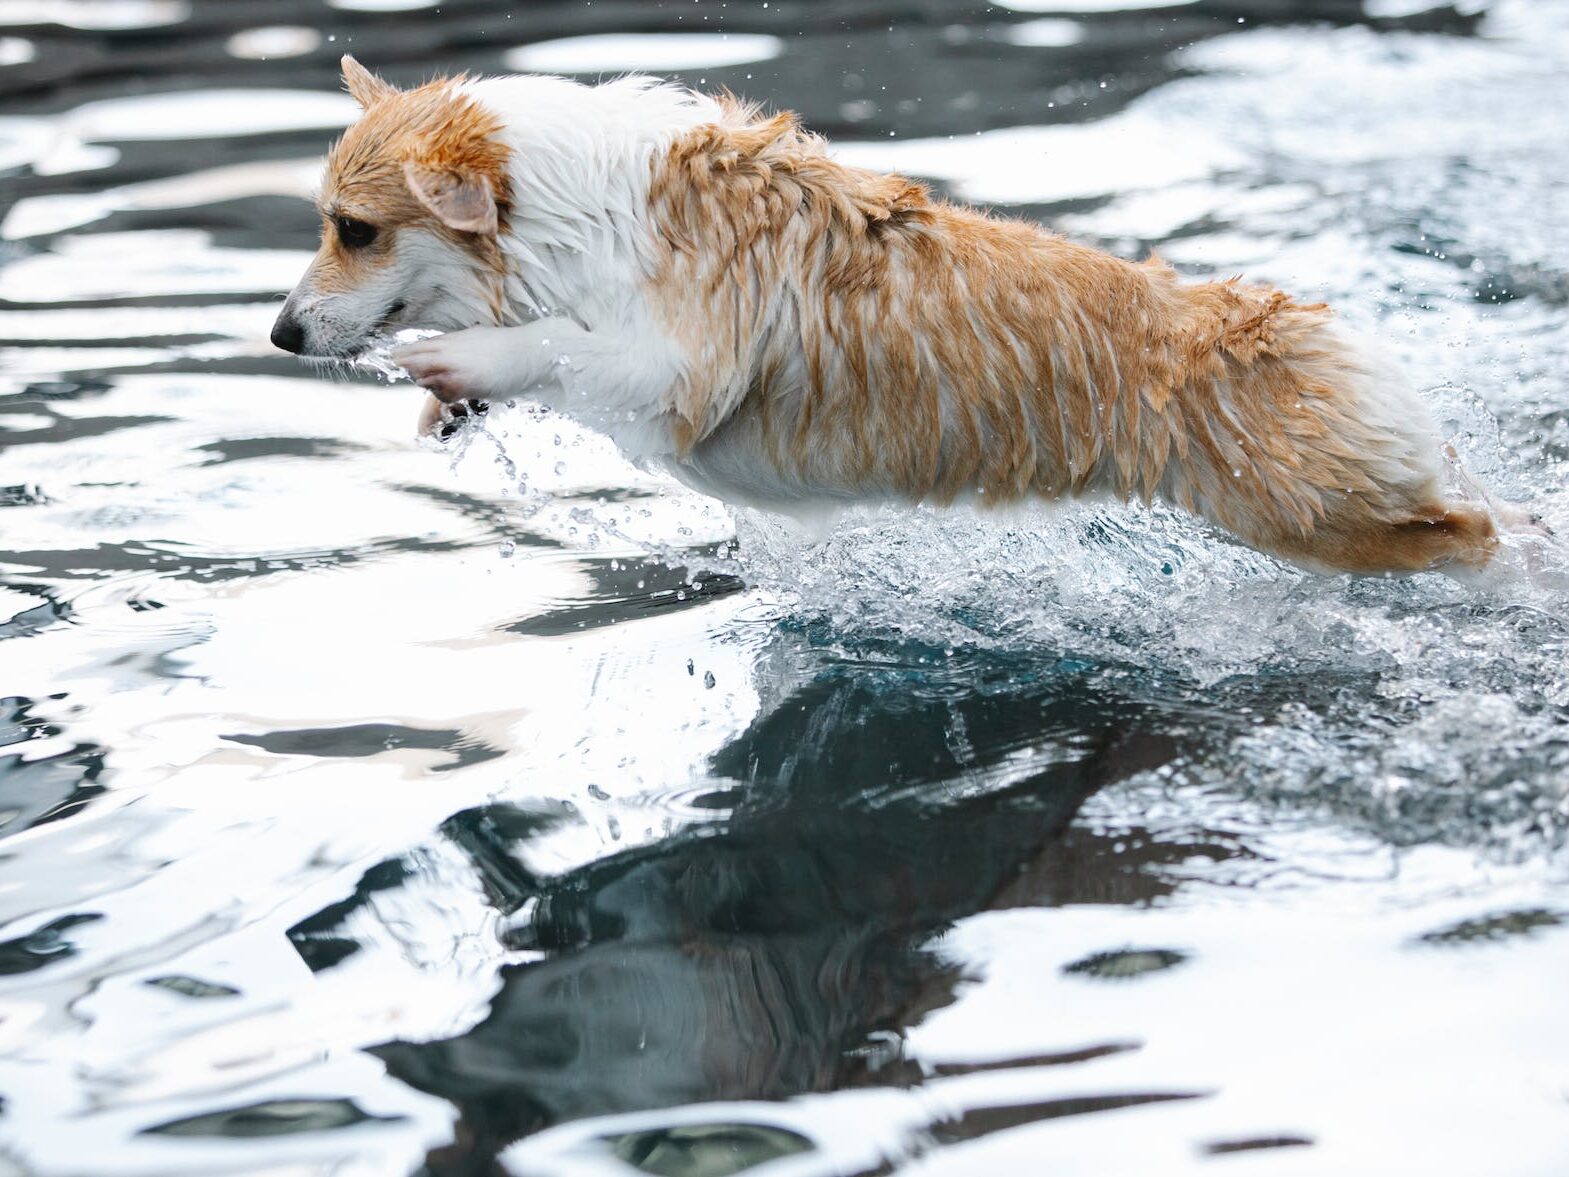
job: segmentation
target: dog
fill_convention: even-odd
[[[437,429],[466,403],[528,397],[610,436],[633,461],[663,465],[688,485],[729,502],[790,514],[864,501],[1005,503],[1095,494],[1173,502],[1258,549],[1311,569],[1349,573],[1476,572],[1491,562],[1505,530],[1532,526],[1522,510],[1494,500],[1448,458],[1425,406],[1395,369],[1336,324],[1328,307],[1238,280],[1186,283],[1157,258],[1134,264],[1027,224],[935,199],[923,184],[842,164],[795,118],[641,77],[590,86],[552,77],[449,78],[401,91],[344,56],[343,81],[363,113],[331,150],[320,196],[323,244],[271,331],[276,346],[306,356],[349,358],[386,332],[416,326],[447,332],[397,350],[393,357],[428,393],[420,428]]]

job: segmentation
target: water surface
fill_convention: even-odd
[[[439,453],[411,443],[418,397],[367,378],[328,379],[269,348],[269,322],[314,248],[316,159],[354,112],[334,72],[344,49],[406,84],[442,69],[656,70],[799,110],[852,160],[895,169],[1134,258],[1154,249],[1192,274],[1243,272],[1334,303],[1399,353],[1475,470],[1568,531],[1569,9],[1535,0],[1436,7],[1418,0],[1093,0],[583,4],[12,0],[0,16],[0,1171],[45,1174],[1096,1174],[1561,1174],[1569,1162],[1569,674],[1569,601],[1549,591],[1477,592],[1436,576],[1392,582],[1311,577],[1239,548],[1175,512],[1126,508],[858,515],[815,543],[626,467],[606,443],[538,412],[499,409]]]

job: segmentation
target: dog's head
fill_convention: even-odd
[[[356,353],[377,333],[402,326],[456,329],[498,321],[502,310],[503,259],[496,239],[509,210],[508,149],[499,137],[500,122],[465,94],[461,79],[436,81],[412,90],[399,91],[345,55],[342,62],[345,85],[364,112],[330,151],[318,203],[323,218],[322,243],[308,270],[287,299],[270,335],[274,344],[287,351],[310,356],[343,357]]]

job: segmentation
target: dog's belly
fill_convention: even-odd
[[[700,492],[730,503],[795,516],[814,516],[826,508],[853,503],[886,501],[893,496],[873,485],[861,485],[855,480],[836,475],[834,454],[807,454],[804,461],[781,461],[753,413],[743,410],[683,456],[667,460],[669,469],[682,482]]]
[[[699,492],[735,504],[811,520],[845,506],[856,504],[977,501],[995,505],[1023,498],[1056,498],[1065,493],[1097,496],[1109,490],[1106,462],[1097,461],[1071,492],[1064,477],[1056,486],[1029,485],[1006,495],[987,495],[978,478],[968,477],[964,455],[955,453],[952,438],[966,436],[953,418],[950,401],[945,395],[928,467],[912,479],[907,433],[918,427],[892,412],[875,421],[854,421],[852,414],[831,395],[819,400],[815,414],[804,414],[805,391],[786,382],[764,391],[754,388],[727,420],[684,455],[665,457],[665,465],[678,479]],[[970,425],[982,448],[1008,443],[982,424]]]
[[[835,384],[814,396],[801,385],[799,372],[791,369],[765,387],[755,383],[730,416],[686,453],[665,459],[672,473],[693,488],[724,501],[790,515],[816,517],[826,508],[891,502],[952,501],[976,496],[979,484],[956,458],[952,438],[966,435],[954,418],[953,399],[943,385],[937,419],[931,423],[928,461],[912,476],[911,442],[923,432],[919,422],[885,406],[873,414],[857,414],[851,399]],[[970,427],[983,447],[999,440],[983,425]]]

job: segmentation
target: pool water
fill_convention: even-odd
[[[856,512],[823,536],[722,507],[624,463],[606,442],[527,406],[497,407],[442,446],[412,441],[419,395],[372,372],[312,370],[269,347],[270,321],[314,249],[317,160],[354,111],[335,75],[345,49],[404,84],[441,70],[654,71],[797,109],[850,160],[924,176],[944,191],[1135,257],[1154,250],[1193,275],[1243,273],[1334,304],[1406,364],[1473,471],[1569,532],[1569,7],[1540,0],[1195,0],[598,3],[384,0],[13,0],[0,6],[0,1174],[672,1174],[1436,1174],[1547,1177],[1569,1171],[1569,596],[1548,583],[1328,579],[1285,568],[1168,509],[1078,505],[1003,513]]]

